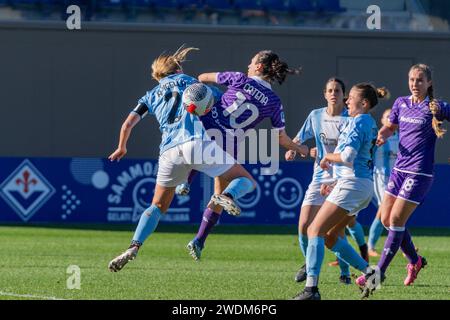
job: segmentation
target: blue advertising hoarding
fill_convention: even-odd
[[[144,209],[148,207],[152,197],[157,175],[157,160],[124,160],[112,163],[106,159],[92,158],[0,158],[0,222],[15,223],[49,222],[54,223],[136,223]],[[273,175],[260,175],[260,168],[254,164],[246,166],[258,183],[257,190],[238,200],[242,212],[238,218],[224,214],[220,220],[221,224],[297,224],[300,207],[312,173],[312,162],[281,162],[279,171]],[[437,165],[434,184],[424,204],[420,206],[409,221],[410,226],[443,226],[450,227],[450,211],[445,201],[450,198],[450,165]],[[190,195],[186,197],[176,196],[168,213],[161,218],[162,223],[200,223],[203,210],[212,194],[213,180],[205,175],[198,175],[192,184]],[[376,210],[372,203],[368,208],[361,212],[358,220],[365,225],[370,225]]]

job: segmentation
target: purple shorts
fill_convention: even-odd
[[[394,169],[391,172],[390,178],[385,191],[389,194],[396,197],[418,204],[422,203],[431,187],[433,182],[433,177],[426,175],[402,172]]]

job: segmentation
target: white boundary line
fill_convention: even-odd
[[[25,294],[19,294],[7,292],[0,291],[0,296],[8,296],[12,297],[29,298],[33,299],[52,300],[66,300],[66,299],[54,297],[41,296],[37,295]]]

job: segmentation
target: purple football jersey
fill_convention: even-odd
[[[248,77],[244,74],[239,72],[223,72],[217,74],[217,83],[227,86],[227,90],[222,96],[221,100],[216,103],[210,112],[201,118],[206,129],[215,128],[221,130],[225,136],[227,129],[233,131],[239,129],[244,131],[256,127],[260,122],[266,118],[270,118],[272,123],[273,128],[282,129],[285,127],[285,121],[282,104],[278,96],[273,92],[269,83],[257,77]]]
[[[429,97],[420,103],[412,103],[412,96],[398,97],[393,106],[389,118],[390,122],[399,126],[399,150],[396,162],[394,168],[405,171],[430,175],[434,174],[433,173],[435,146],[437,136],[432,127],[432,115],[429,109]],[[438,101],[441,108],[437,118],[440,120],[450,120],[450,106],[447,102]]]

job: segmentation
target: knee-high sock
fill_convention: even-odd
[[[385,243],[383,251],[380,259],[378,263],[378,266],[383,275],[385,273],[388,267],[398,250],[402,242],[405,231],[405,227],[390,227],[387,239]]]
[[[162,213],[158,207],[154,205],[152,205],[144,211],[141,216],[134,235],[133,240],[134,243],[143,244],[146,239],[153,233],[157,226],[159,222],[160,217]]]
[[[306,259],[307,254],[308,240],[308,239],[307,235],[299,234],[299,245],[303,255]]]
[[[336,255],[340,259],[346,262],[353,267],[363,272],[366,270],[369,265],[353,248],[348,242],[339,237],[336,243],[331,249]]]
[[[348,263],[338,257],[337,256],[337,260],[339,264],[340,272],[341,276],[345,276],[349,277],[350,275],[350,267]],[[347,237],[345,236],[341,239],[346,242],[347,242]]]
[[[358,222],[357,221],[353,227],[347,227],[348,230],[353,239],[355,240],[358,246],[359,247],[360,247],[366,243],[365,238],[364,231],[360,223]]]
[[[368,245],[370,249],[375,249],[376,244],[383,231],[384,227],[379,218],[375,218],[372,223],[370,228],[368,240]]]
[[[408,230],[409,229],[405,229],[403,237],[403,239],[400,246],[403,252],[409,261],[410,263],[415,264],[418,262],[418,256],[414,245],[412,241],[411,236]]]
[[[308,244],[306,258],[307,277],[306,286],[309,287],[315,287],[318,283],[318,279],[320,272],[324,256],[324,237],[315,237],[308,240]]]
[[[204,243],[208,235],[212,229],[216,224],[220,218],[220,214],[215,212],[211,209],[210,208],[206,208],[203,214],[202,221],[199,228],[198,232],[195,238],[197,239],[202,247],[204,246]]]
[[[245,177],[240,177],[231,181],[230,183],[224,191],[223,194],[227,194],[231,195],[234,200],[236,200],[248,193],[252,191],[253,191],[254,187],[253,183],[249,178]]]

